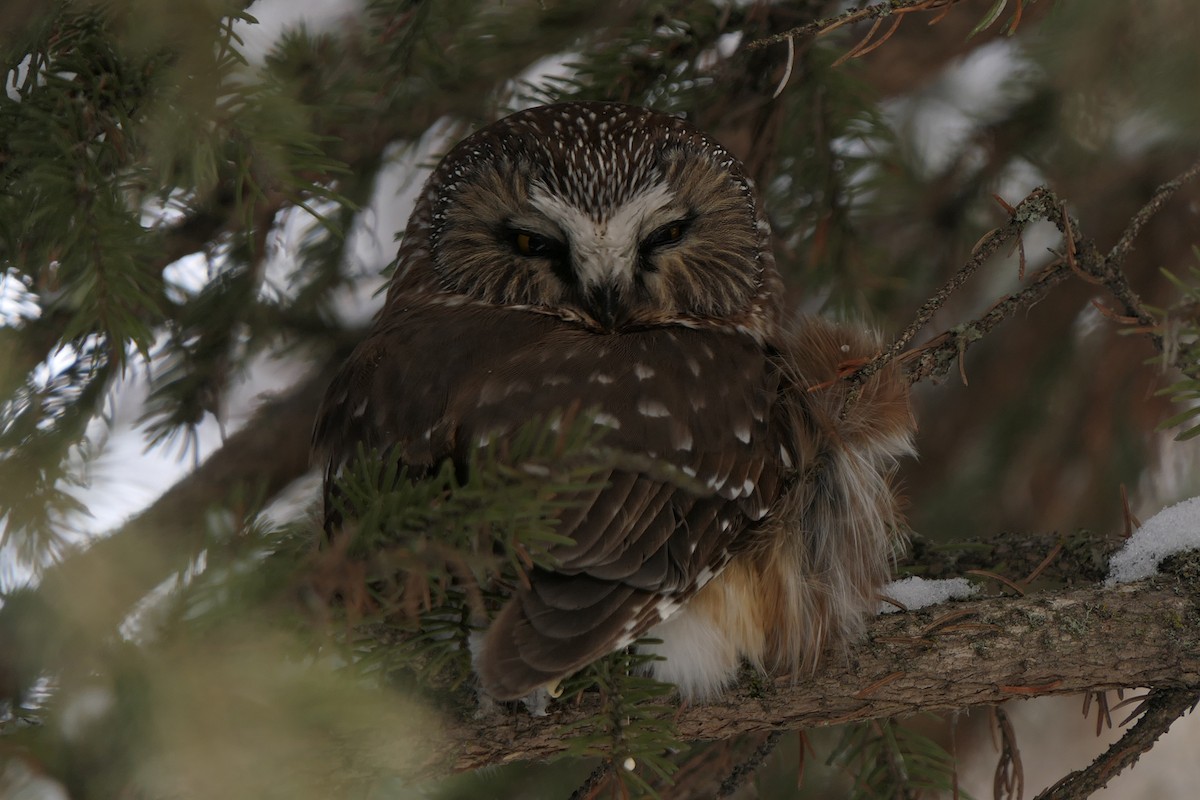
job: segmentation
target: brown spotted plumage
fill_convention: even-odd
[[[784,325],[766,218],[738,161],[711,139],[679,119],[624,105],[588,103],[539,107],[507,117],[464,140],[438,166],[421,195],[400,249],[398,268],[377,323],[329,389],[313,438],[331,479],[361,446],[396,454],[415,476],[433,470],[448,459],[465,466],[473,449],[511,435],[529,419],[583,406],[594,410],[607,448],[671,465],[685,481],[619,463],[604,484],[560,515],[557,530],[573,541],[555,548],[556,570],[535,569],[490,625],[475,656],[483,689],[498,699],[517,699],[646,634],[662,639],[654,672],[692,697],[709,695],[730,682],[742,659],[762,668],[810,669],[828,641],[853,634],[885,578],[898,516],[889,480],[896,458],[908,451],[912,425],[905,384],[893,371],[879,372],[848,408],[846,389],[835,380],[841,365],[873,354],[879,345],[868,333],[809,317]]]

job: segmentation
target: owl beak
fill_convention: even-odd
[[[622,301],[622,292],[619,286],[612,284],[602,284],[591,289],[588,293],[588,309],[592,317],[605,329],[611,331],[616,329],[627,320],[627,310]]]

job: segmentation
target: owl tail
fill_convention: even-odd
[[[561,575],[535,570],[530,573],[530,587],[521,589],[504,607],[490,625],[474,658],[476,672],[486,693],[497,700],[515,700],[526,696],[536,689],[554,683],[603,656],[632,642],[627,632],[635,628],[643,610],[653,605],[656,595],[620,582],[596,579],[583,575],[570,576],[569,582]]]

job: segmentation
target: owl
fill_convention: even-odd
[[[474,450],[513,436],[526,422],[583,406],[609,451],[629,455],[605,471],[603,484],[572,497],[553,521],[567,542],[552,546],[553,567],[535,567],[486,628],[472,653],[482,691],[501,701],[521,698],[620,648],[652,636],[653,676],[676,685],[685,698],[708,698],[734,681],[741,664],[800,675],[814,667],[825,648],[856,633],[885,581],[900,519],[891,479],[898,458],[910,452],[913,426],[905,380],[887,368],[851,392],[841,374],[879,350],[874,334],[814,317],[785,318],[766,214],[741,163],[714,140],[682,119],[618,103],[566,103],[523,110],[481,129],[454,147],[431,174],[409,221],[385,302],[370,332],[331,384],[316,423],[313,446],[326,467],[327,509],[337,473],[362,449],[396,457],[415,481],[452,461],[463,480]]]

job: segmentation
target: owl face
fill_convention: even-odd
[[[770,293],[769,228],[759,212],[751,186],[739,162],[714,141],[681,120],[634,107],[602,102],[541,107],[515,114],[471,136],[454,148],[431,178],[427,214],[428,256],[440,291],[492,305],[519,307],[552,314],[598,332],[615,332],[665,324],[760,327]]]

